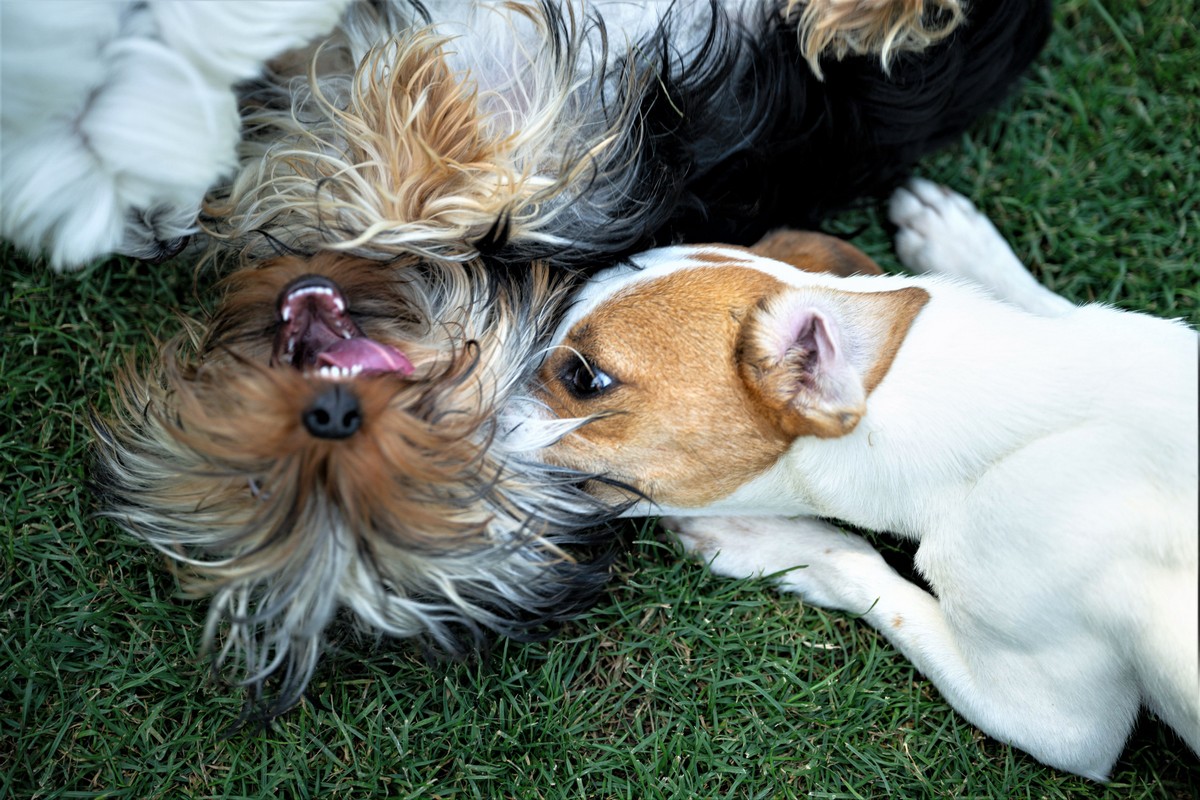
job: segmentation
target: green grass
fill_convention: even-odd
[[[83,488],[88,468],[86,409],[101,404],[117,363],[175,329],[174,313],[197,306],[192,275],[185,265],[163,270],[114,260],[65,278],[0,249],[0,381],[0,503],[5,534],[0,544],[0,797],[531,797],[805,797],[1188,798],[1200,795],[1200,762],[1167,731],[1146,717],[1107,788],[1058,773],[982,735],[951,711],[901,657],[864,625],[775,595],[765,585],[716,579],[644,530],[620,562],[606,601],[552,642],[528,645],[500,642],[488,657],[467,663],[428,662],[413,643],[340,638],[312,684],[321,707],[306,703],[268,730],[248,729],[222,737],[241,709],[235,692],[208,678],[196,651],[203,604],[183,599],[162,560],[93,516],[94,504]],[[1097,300],[1200,323],[1200,50],[1192,0],[1060,2],[1055,39],[1018,98],[952,151],[931,160],[922,172],[975,198],[1050,286],[1077,301]],[[837,222],[843,231],[866,225],[859,242],[888,267],[896,264],[876,214],[864,211]]]

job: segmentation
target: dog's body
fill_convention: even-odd
[[[666,524],[720,573],[737,577],[781,573],[779,584],[816,605],[858,613],[887,636],[969,721],[1054,766],[1103,780],[1119,755],[1142,703],[1148,706],[1200,753],[1200,677],[1197,666],[1197,336],[1185,325],[1099,306],[1074,307],[1036,286],[989,223],[962,199],[920,182],[893,200],[899,251],[912,268],[972,275],[1009,303],[943,278],[817,276],[741,251],[713,248],[668,249],[639,258],[640,269],[599,275],[559,335],[566,354],[552,356],[543,371],[548,404],[562,417],[600,416],[548,451],[555,463],[609,474],[646,492],[673,516]],[[810,517],[826,517],[920,541],[915,562],[933,593],[898,576],[866,541]],[[644,308],[648,304],[692,306],[680,328]],[[586,360],[595,392],[579,396],[578,359]],[[727,298],[713,292],[749,284],[756,288]],[[705,442],[714,431],[727,443],[720,448]],[[819,269],[810,257],[792,260]]]
[[[682,234],[708,216],[740,228],[781,176],[756,151],[794,162],[785,151],[861,154],[823,177],[838,178],[794,205],[803,213],[834,208],[892,180],[922,153],[951,139],[996,100],[1042,45],[1048,30],[1047,2],[1014,0],[976,12],[953,45],[916,60],[906,57],[941,42],[965,19],[960,0],[891,0],[869,3],[833,3],[828,0],[381,0],[253,0],[235,3],[98,0],[57,15],[35,0],[2,3],[4,108],[0,120],[4,148],[0,184],[0,235],[33,253],[44,253],[54,269],[74,269],[113,252],[156,261],[175,255],[189,236],[210,224],[230,237],[248,233],[243,222],[289,245],[357,241],[360,250],[387,257],[410,252],[421,230],[450,252],[469,249],[481,233],[471,226],[510,204],[516,238],[532,222],[534,239],[583,258],[596,221],[612,216],[626,224],[598,240],[608,246],[630,245],[658,233],[684,203],[699,200],[671,231]],[[495,164],[460,162],[465,172],[496,170],[482,197],[465,198],[451,218],[413,219],[415,209],[389,207],[387,184],[324,197],[347,201],[340,219],[313,221],[315,197],[280,190],[278,171],[260,161],[261,128],[287,124],[291,110],[257,108],[239,120],[238,94],[246,111],[265,101],[290,104],[307,75],[305,44],[349,52],[349,63],[326,57],[314,77],[321,99],[302,109],[289,133],[321,137],[324,99],[343,106],[349,78],[367,55],[398,34],[400,50],[416,45],[426,64],[442,61],[467,94],[478,88],[484,144],[498,144]],[[363,142],[360,128],[342,140],[290,141],[292,159]],[[401,236],[326,227],[382,221],[417,228]],[[198,220],[207,191],[234,204]],[[656,71],[663,91],[621,81]],[[287,232],[263,220],[296,205]],[[552,199],[551,206],[580,205],[561,214],[526,208]],[[732,157],[739,170],[709,171]],[[592,170],[589,175],[559,175],[562,168]],[[473,235],[451,247],[454,233]],[[968,75],[969,91],[953,90]]]
[[[1041,46],[1048,28],[1048,3],[1038,0],[977,4],[965,16],[955,0],[836,3],[582,0],[405,2],[353,3],[329,39],[284,60],[243,92],[245,139],[236,178],[211,194],[205,224],[218,246],[243,256],[211,316],[164,346],[158,364],[123,379],[115,420],[99,426],[102,489],[111,518],[196,572],[192,585],[212,596],[207,642],[228,626],[224,650],[242,656],[245,682],[260,690],[268,675],[282,676],[276,710],[296,700],[313,672],[329,625],[341,607],[372,629],[396,636],[424,635],[451,652],[491,631],[528,636],[581,609],[603,586],[606,567],[572,554],[584,530],[619,510],[583,492],[580,477],[511,446],[496,412],[523,405],[544,349],[579,278],[652,244],[706,236],[747,243],[773,223],[809,224],[831,209],[885,191],[924,153],[950,140],[999,99]]]

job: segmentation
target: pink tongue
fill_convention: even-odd
[[[364,373],[394,372],[406,377],[413,372],[414,367],[404,354],[392,347],[383,345],[365,337],[357,337],[339,340],[320,353],[317,359],[318,366],[333,366],[349,370],[359,366]]]

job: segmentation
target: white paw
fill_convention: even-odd
[[[811,605],[857,613],[865,612],[875,600],[874,585],[879,568],[891,571],[872,546],[859,536],[842,532],[830,524],[811,518],[753,517],[684,517],[661,519],[661,525],[675,535],[688,553],[707,562],[714,573],[732,578],[745,578],[778,575],[777,582],[781,589],[799,594]]]
[[[1010,247],[989,220],[966,198],[942,186],[923,179],[914,179],[893,194],[889,204],[889,217],[899,228],[895,242],[896,252],[905,267],[914,272],[944,274],[966,279],[986,287],[991,284],[989,271],[994,270],[997,259],[1015,259]]]
[[[913,272],[941,274],[959,278],[978,285],[995,297],[1042,316],[1059,316],[1072,311],[1072,304],[1037,282],[989,220],[964,197],[946,188],[923,179],[914,179],[895,192],[889,203],[889,216],[898,227],[895,243],[897,254],[905,266]]]

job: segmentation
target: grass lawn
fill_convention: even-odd
[[[1107,787],[1062,774],[984,736],[950,710],[931,687],[875,633],[844,616],[814,610],[761,584],[714,579],[647,529],[631,530],[632,548],[618,561],[608,598],[550,643],[499,643],[487,657],[466,663],[429,661],[415,644],[340,636],[313,679],[314,698],[272,726],[223,734],[241,711],[238,693],[208,677],[197,651],[204,604],[183,598],[162,559],[94,517],[94,503],[83,487],[89,467],[86,409],[101,406],[115,366],[176,329],[174,313],[196,308],[196,288],[186,263],[167,270],[114,260],[62,278],[4,248],[0,252],[0,566],[0,797],[258,797],[633,798],[799,797],[1188,798],[1200,796],[1200,761],[1160,725],[1146,716]],[[1048,285],[1078,302],[1096,300],[1200,323],[1200,53],[1193,0],[1067,0],[1058,4],[1055,38],[1018,97],[953,150],[925,164],[921,172],[976,199]],[[838,231],[864,229],[857,241],[889,268],[896,263],[875,209],[838,219]]]

